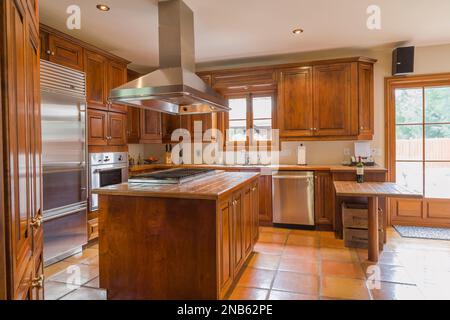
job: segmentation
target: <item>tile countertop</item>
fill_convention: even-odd
[[[133,183],[125,183],[92,190],[94,194],[114,196],[146,197],[161,198],[195,199],[208,200],[216,200],[233,192],[248,183],[258,178],[261,174],[257,172],[235,172],[217,171],[217,174],[198,179],[178,185],[170,185]]]
[[[205,164],[201,165],[178,165],[156,164],[149,165],[138,165],[132,166],[129,170],[131,174],[138,174],[146,171],[155,170],[163,170],[175,168],[208,168],[220,170],[238,170],[277,171],[320,171],[343,172],[352,172],[356,171],[356,167],[353,167],[341,165],[308,165],[304,166],[296,165],[270,165],[266,166],[262,165],[209,165]],[[379,166],[375,166],[373,167],[366,167],[365,170],[372,172],[387,172],[387,169]]]

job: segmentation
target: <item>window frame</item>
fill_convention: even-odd
[[[276,113],[277,99],[276,90],[257,90],[255,91],[251,91],[231,93],[225,94],[224,96],[227,100],[245,98],[247,103],[247,115],[246,122],[247,126],[246,130],[250,130],[254,128],[253,98],[264,97],[272,97],[272,115],[271,119],[272,125],[272,129],[276,129]],[[233,147],[234,149],[238,149],[238,146],[243,143],[240,141],[229,141],[227,135],[224,139],[224,143],[226,147]],[[267,149],[271,150],[273,145],[273,140],[269,140],[263,141],[259,140],[256,145],[260,147],[264,142],[267,147]],[[225,116],[224,133],[225,134],[229,128],[230,121],[228,112]],[[248,150],[250,145],[254,138],[252,134],[252,136],[247,136],[245,143],[245,149]]]

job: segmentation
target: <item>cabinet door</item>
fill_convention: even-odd
[[[110,61],[108,64],[108,82],[106,95],[106,99],[108,99],[111,90],[116,88],[126,83],[127,79],[127,71],[126,66],[115,62]],[[121,113],[127,113],[128,108],[126,105],[116,104],[111,103],[108,110]]]
[[[49,34],[43,31],[40,31],[39,38],[40,36],[40,58],[44,60],[50,60],[50,54],[51,52],[49,48]]]
[[[87,99],[88,107],[107,111],[108,109],[106,93],[105,87],[107,74],[106,69],[106,59],[102,56],[98,54],[92,52],[86,51],[85,56],[86,87]]]
[[[216,114],[199,114],[195,115],[190,115],[191,120],[191,124],[190,124],[192,140],[194,141],[196,135],[201,138],[196,140],[198,141],[203,141],[208,142],[206,141],[208,140],[204,139],[206,131],[213,129],[213,116],[216,116]],[[196,130],[196,123],[199,129],[200,130]]]
[[[126,134],[126,125],[127,119],[126,115],[118,113],[110,112],[108,113],[109,139],[108,145],[115,146],[127,145]]]
[[[10,290],[8,296],[12,299],[32,299],[33,280],[41,274],[35,274],[34,263],[34,257],[40,254],[39,251],[42,246],[42,239],[34,236],[39,234],[38,219],[41,213],[40,208],[41,191],[40,186],[40,159],[41,155],[40,142],[40,128],[39,65],[39,36],[35,30],[35,19],[22,1],[7,0],[2,3],[2,24],[6,35],[3,40],[8,50],[2,50],[0,60],[6,59],[9,63],[4,65],[5,69],[0,76],[5,87],[2,91],[2,113],[4,126],[3,131],[7,137],[7,143],[3,143],[6,154],[3,167],[7,176],[5,192],[5,228],[7,232],[2,232],[0,236],[9,238],[0,240],[8,242],[7,253],[9,257],[8,274],[9,281],[8,286]]]
[[[100,111],[96,110],[88,109],[88,114],[87,118],[88,126],[88,144],[95,146],[104,146],[108,144],[108,139],[107,141],[108,133],[108,113],[104,111]]]
[[[140,139],[141,143],[162,143],[161,124],[161,113],[154,111],[141,109],[140,111],[141,131],[141,135]]]
[[[314,66],[314,101],[313,105],[314,111],[314,135],[319,136],[340,136],[357,135],[358,112],[357,89],[357,64],[353,63],[343,63],[339,64]]]
[[[49,59],[50,61],[67,67],[82,71],[83,69],[83,48],[80,46],[59,37],[49,34],[49,52],[50,50]]]
[[[190,127],[191,117],[188,115],[179,116],[177,115],[172,115],[163,113],[161,114],[162,130],[162,136],[163,142],[167,143],[176,142],[172,140],[172,135],[175,130],[180,129],[185,129],[186,133],[190,135]]]
[[[359,74],[358,78],[359,82],[359,138],[363,139],[372,140],[374,133],[374,85],[373,64],[369,64],[359,63]]]
[[[243,228],[244,223],[243,212],[243,205],[242,192],[240,191],[234,194],[232,199],[233,223],[233,258],[234,276],[237,276],[244,262],[244,251]]]
[[[218,233],[219,262],[219,280],[221,296],[223,298],[229,288],[231,284],[233,279],[232,248],[232,231],[233,233],[232,224],[232,211],[230,201],[231,203],[231,199],[226,199],[220,203],[219,210],[219,223]]]
[[[268,226],[273,224],[273,219],[272,196],[272,176],[261,176],[259,179],[259,221],[260,225],[264,225]]]
[[[252,236],[253,246],[258,241],[259,235],[259,196],[260,198],[259,191],[259,182],[255,182],[252,187],[252,201],[251,199],[252,205]]]
[[[244,188],[243,193],[243,211],[242,215],[243,219],[243,240],[244,260],[251,254],[253,246],[253,221],[252,214],[253,216],[252,207],[252,193],[253,185],[249,185],[248,187]]]
[[[330,172],[315,172],[315,219],[316,225],[321,226],[328,226],[332,229],[334,218],[334,209],[332,201],[333,196],[332,178]]]
[[[133,107],[128,107],[127,116],[127,137],[128,143],[133,144],[140,144],[141,132],[140,115],[141,109]]]
[[[312,67],[302,67],[280,71],[278,75],[279,80],[278,97],[278,119],[281,137],[294,137],[311,136],[313,133],[313,94]]]

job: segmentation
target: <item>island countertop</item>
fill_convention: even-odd
[[[92,190],[93,194],[103,195],[139,197],[168,198],[193,199],[216,200],[238,189],[243,185],[252,180],[257,179],[261,174],[257,172],[233,172],[217,171],[216,174],[197,179],[186,183],[173,185],[133,183],[126,183],[114,185]]]

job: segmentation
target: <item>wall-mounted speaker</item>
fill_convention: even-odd
[[[415,47],[411,46],[412,47],[402,47],[396,48],[393,52],[393,58],[392,75],[400,75],[409,74],[414,72],[414,59]]]

